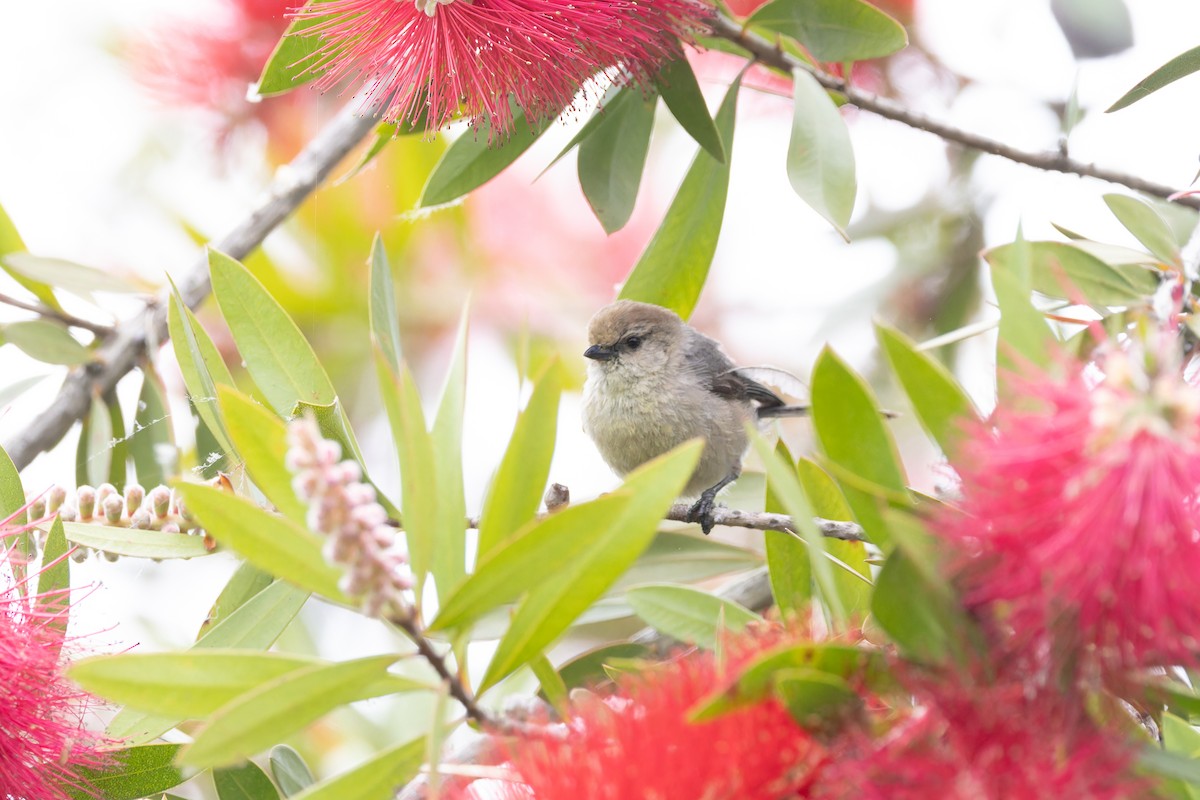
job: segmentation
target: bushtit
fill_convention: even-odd
[[[688,516],[707,534],[714,525],[712,514],[716,494],[740,475],[743,455],[748,445],[746,422],[769,417],[806,415],[808,406],[789,406],[774,391],[741,373],[713,340],[684,323],[676,313],[658,306],[623,299],[598,311],[589,323],[586,356],[590,360],[583,402],[583,426],[610,467],[621,476],[692,438],[701,437],[706,441],[702,456],[684,491],[685,496],[700,498],[692,505]]]

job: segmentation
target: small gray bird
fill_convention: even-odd
[[[747,443],[746,422],[771,417],[807,415],[809,407],[788,405],[775,392],[744,374],[725,356],[717,342],[695,330],[669,309],[623,299],[601,309],[589,322],[588,375],[584,390],[583,427],[596,444],[606,463],[621,476],[692,438],[701,437],[706,441],[699,463],[684,490],[684,496],[700,498],[690,507],[689,518],[700,524],[705,534],[711,532],[716,493],[739,477]]]

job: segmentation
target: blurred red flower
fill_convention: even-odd
[[[1112,667],[1200,662],[1200,533],[1196,524],[1200,497],[1200,392],[1183,380],[1179,354],[1184,344],[1172,334],[1144,346],[1136,342],[1097,361],[1104,380],[1090,379],[1089,368],[1075,362],[1064,366],[1064,377],[1041,374],[1016,379],[1010,399],[1000,405],[988,425],[972,430],[956,465],[962,480],[964,513],[942,518],[939,533],[957,544],[963,554],[956,568],[969,604],[1001,610],[1024,652],[1077,655],[1081,647]]]
[[[553,117],[570,105],[585,81],[606,68],[617,67],[634,81],[647,79],[660,61],[678,50],[678,40],[697,28],[712,7],[697,0],[579,0],[571,3],[543,0],[331,0],[305,12],[317,20],[309,32],[321,34],[325,45],[314,57],[314,64],[325,71],[319,85],[329,89],[357,76],[366,80],[366,101],[383,103],[386,120],[422,125],[431,133],[461,115],[479,121],[490,118],[493,131],[510,131],[515,123],[511,102],[530,119]]]
[[[22,587],[7,574],[7,584],[0,592],[0,796],[22,800],[64,800],[73,794],[92,792],[78,773],[79,767],[100,767],[107,761],[101,749],[110,743],[101,735],[87,731],[83,718],[93,698],[69,683],[65,676],[62,649],[67,610],[64,592],[22,594]],[[0,549],[8,548],[4,538],[19,532],[10,518],[0,523]],[[6,567],[12,551],[7,551],[0,559]],[[26,584],[37,576],[25,577]]]

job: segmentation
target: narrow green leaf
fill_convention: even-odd
[[[319,34],[307,34],[306,31],[324,19],[318,16],[295,16],[271,53],[254,89],[259,96],[268,97],[286,93],[319,77],[325,72],[324,66],[328,58],[322,58],[320,52],[323,40]],[[325,0],[315,0],[304,4],[306,8]]]
[[[15,273],[24,278],[65,290],[91,302],[93,292],[134,293],[140,291],[139,287],[110,272],[63,259],[38,256],[27,252],[12,252],[0,258],[10,273]]]
[[[282,416],[290,415],[299,401],[331,405],[337,397],[334,388],[312,349],[297,326],[257,279],[239,262],[211,248],[208,257],[214,295],[251,376],[275,411]]]
[[[832,581],[847,613],[853,618],[864,618],[869,610],[871,591],[871,567],[867,560],[866,546],[862,543],[829,539],[823,543],[827,553],[852,569],[857,575],[851,575],[844,569],[834,569]],[[812,459],[802,458],[797,464],[797,474],[806,496],[815,515],[826,519],[845,520],[853,519],[853,513],[836,481]]]
[[[380,236],[377,231],[372,242],[370,257],[370,289],[369,320],[372,337],[394,374],[400,373],[402,345],[401,345],[398,313],[396,305],[395,290],[390,264]]]
[[[213,770],[213,780],[219,800],[279,800],[279,793],[264,771],[251,761],[237,766],[221,768]]]
[[[656,78],[656,88],[674,117],[689,135],[719,163],[725,163],[727,156],[721,136],[709,112],[694,71],[686,57],[678,57],[663,66]]]
[[[285,628],[289,625],[308,598],[310,594],[283,581],[276,581],[235,609],[211,628],[192,646],[191,651],[209,648],[232,648],[265,649],[271,646]],[[112,719],[107,730],[110,736],[138,744],[154,740],[179,723],[179,718],[156,716],[125,708]]]
[[[570,702],[568,689],[562,678],[545,654],[531,660],[530,667],[540,686],[539,692],[564,719],[568,718]]]
[[[174,442],[173,428],[166,400],[165,389],[157,372],[144,363],[141,367],[143,381],[138,399],[133,428],[128,441],[130,451],[136,470],[137,481],[148,490],[167,481],[179,473],[178,452]]]
[[[199,628],[196,639],[200,639],[216,625],[224,620],[273,583],[275,579],[268,573],[247,562],[242,562],[229,579],[212,605],[207,616]]]
[[[278,416],[248,397],[229,387],[222,386],[217,388],[221,412],[229,435],[251,478],[266,497],[284,516],[296,523],[305,523],[308,505],[299,499],[292,487],[293,474],[285,467],[285,459],[288,448],[286,425]]]
[[[873,394],[866,382],[832,351],[827,349],[822,352],[813,370],[811,391],[813,427],[825,456],[832,462],[852,474],[900,495],[907,495],[906,480],[897,447]],[[839,478],[848,503],[871,540],[886,551],[890,549],[890,538],[881,516],[878,497]]]
[[[276,745],[270,752],[269,761],[271,772],[284,797],[290,797],[301,792],[315,783],[315,779],[301,755],[293,748],[287,745]]]
[[[233,378],[211,339],[172,285],[172,296],[168,311],[168,329],[175,354],[186,389],[199,418],[211,433],[224,453],[232,454],[234,450],[216,407],[217,398],[216,389],[217,384],[235,386]]]
[[[1104,199],[1110,210],[1134,237],[1152,253],[1165,264],[1179,266],[1181,262],[1180,249],[1171,230],[1154,208],[1134,197],[1118,194],[1105,194]]]
[[[466,386],[468,326],[468,308],[463,308],[455,344],[431,435],[438,500],[435,525],[436,538],[431,567],[440,597],[444,599],[464,578],[466,567],[466,503],[463,476],[463,426]]]
[[[0,409],[7,409],[8,406],[22,396],[28,390],[39,383],[46,378],[48,373],[40,373],[27,376],[16,380],[0,389]]]
[[[607,234],[611,234],[622,228],[632,215],[647,156],[657,100],[657,94],[649,93],[627,86],[602,112],[601,120],[591,135],[584,139],[579,146],[577,167],[582,192]]]
[[[736,102],[741,83],[740,75],[731,85],[716,115],[716,126],[726,149],[725,163],[719,161],[706,151],[699,152],[693,161],[662,223],[641,255],[620,293],[620,298],[652,303],[672,309],[686,319],[695,307],[704,284],[717,246],[727,197],[736,113]]]
[[[891,367],[912,404],[922,426],[946,454],[953,454],[959,436],[964,432],[968,420],[978,420],[979,416],[970,399],[949,370],[926,352],[920,351],[913,342],[897,330],[881,323],[876,323],[876,334]]]
[[[103,446],[111,437],[110,419],[102,403],[97,398],[90,398],[88,412],[82,419],[75,457],[75,476],[77,485],[85,485],[97,486],[107,480],[111,453]]]
[[[1107,109],[1106,114],[1127,107],[1171,83],[1200,69],[1200,45],[1173,58],[1143,79]]]
[[[322,595],[336,602],[352,604],[337,586],[342,570],[326,561],[322,552],[323,538],[293,521],[261,509],[252,502],[216,488],[194,484],[178,483],[175,488],[181,495],[190,513],[223,545],[231,548],[248,561],[263,569],[300,587]]]
[[[863,707],[863,700],[843,678],[809,668],[795,668],[781,671],[776,677],[776,690],[794,720],[802,726],[811,730],[826,730],[839,727]]]
[[[763,565],[763,558],[752,550],[724,543],[711,537],[703,537],[681,532],[659,531],[652,542],[630,569],[619,578],[610,591],[610,596],[616,596],[632,586],[655,582],[690,583],[724,574],[757,568]]]
[[[1018,229],[1016,241],[1006,250],[993,249],[984,254],[990,266],[993,286],[1001,313],[997,351],[998,364],[1008,369],[1019,365],[1018,360],[1023,359],[1035,365],[1045,366],[1048,362],[1054,337],[1044,318],[1032,304],[1033,274],[1031,246]]]
[[[1101,305],[1126,305],[1139,302],[1152,295],[1158,284],[1153,272],[1140,267],[1113,267],[1072,244],[1060,242],[1027,242],[1032,289],[1048,296]],[[1013,260],[1018,257],[1016,243],[985,250],[984,257],[994,269],[1013,269]]]
[[[605,112],[625,91],[625,86],[617,82],[608,87],[592,115],[555,157],[542,171],[538,178],[547,172],[564,157],[594,133],[605,120]]]
[[[124,419],[121,407],[115,391],[111,391],[102,398],[108,415],[111,437],[104,445],[110,452],[108,482],[114,485],[119,493],[123,493],[126,485],[129,453]]]
[[[789,460],[784,460],[757,432],[753,432],[751,440],[754,449],[766,467],[768,484],[798,528],[801,537],[809,548],[812,573],[824,607],[831,623],[837,627],[847,623],[847,614],[833,579],[832,565],[824,556],[826,549],[824,538],[816,528],[813,511],[799,481],[795,467]]]
[[[427,208],[451,202],[489,181],[509,166],[536,141],[558,115],[528,123],[524,112],[514,107],[512,129],[514,133],[504,141],[492,141],[492,131],[489,123],[485,121],[478,128],[459,137],[446,151],[430,175],[417,204],[418,208]]]
[[[565,685],[569,688],[591,688],[606,678],[606,667],[610,661],[648,658],[652,655],[647,645],[631,642],[618,642],[597,647],[579,654],[560,666],[558,671]]]
[[[323,663],[310,657],[239,650],[202,648],[180,652],[119,654],[90,657],[75,662],[68,671],[71,679],[90,692],[136,709],[179,718],[200,718],[212,713],[228,702],[266,682],[294,671]]]
[[[628,505],[613,516],[608,524],[596,529],[576,530],[573,535],[587,538],[592,546],[581,558],[536,585],[517,609],[509,629],[499,645],[480,685],[481,692],[540,654],[631,565],[652,540],[664,512],[681,491],[699,458],[701,443],[693,440],[640,467],[628,476],[624,485],[615,493],[629,498]]]
[[[406,365],[402,364],[398,377],[392,374],[384,356],[377,349],[375,359],[384,401],[400,461],[403,520],[411,568],[416,582],[417,596],[421,596],[424,582],[432,567],[435,552],[438,514],[438,498],[432,441],[426,425],[420,397],[414,380]]]
[[[162,559],[185,559],[209,555],[201,536],[157,531],[114,527],[87,523],[70,522],[64,524],[67,539],[75,544],[128,557]]]
[[[340,706],[390,691],[383,682],[389,668],[399,657],[395,655],[383,655],[326,665],[316,665],[291,672],[261,684],[254,690],[235,699],[217,711],[180,755],[181,763],[196,766],[220,766],[254,754],[287,737]]]
[[[786,615],[806,610],[812,598],[812,572],[811,559],[806,542],[790,533],[782,531],[764,531],[764,547],[773,597],[781,612]],[[771,513],[787,513],[787,509],[772,485],[768,481],[764,510]],[[790,464],[794,462],[785,442],[781,439],[776,442],[775,451],[779,459]]]
[[[758,9],[747,21],[747,26],[764,28],[798,40],[817,62],[843,62],[885,57],[904,48],[908,44],[907,34],[903,26],[880,10],[862,0],[775,0]]]
[[[361,449],[349,420],[339,400],[336,399],[330,403],[313,403],[300,400],[285,418],[293,418],[309,415],[315,418],[322,436],[327,439],[335,441],[340,445],[343,459],[350,459],[356,461],[366,474],[366,469]],[[380,490],[379,501],[395,517],[396,512]],[[379,490],[369,478],[365,480]]]
[[[1140,769],[1150,772],[1162,777],[1174,779],[1196,786],[1200,786],[1200,759],[1194,758],[1163,750],[1154,745],[1147,745],[1137,753],[1136,763]]]
[[[49,646],[55,652],[59,651],[66,634],[70,601],[70,560],[67,556],[69,547],[61,519],[56,515],[53,521],[43,550],[41,566],[38,576],[36,598],[37,609],[45,627],[55,632],[55,637]]]
[[[0,520],[13,516],[11,524],[16,527],[24,525],[28,520],[27,510],[18,511],[26,505],[25,494],[19,473],[7,452],[0,448]],[[31,531],[25,531],[14,536],[10,539],[13,549],[23,557],[9,561],[18,582],[24,577],[26,570],[25,566],[35,553]],[[25,592],[23,584],[18,583],[21,593]]]
[[[836,105],[825,90],[808,71],[797,67],[794,71],[793,120],[787,156],[787,174],[794,191],[814,210],[833,225],[840,235],[848,241],[846,229],[853,211],[857,187],[855,160],[848,129]]]
[[[625,598],[636,614],[657,631],[689,644],[694,644],[706,649],[714,649],[723,631],[738,632],[754,621],[762,619],[759,615],[741,605],[695,588],[670,584],[651,584],[627,590]]]
[[[174,758],[182,746],[177,744],[151,744],[126,748],[113,754],[112,763],[102,770],[76,768],[82,787],[67,788],[68,795],[74,800],[94,800],[97,796],[106,800],[135,800],[149,796],[155,796],[182,783],[185,779],[182,771],[174,765]]]
[[[0,325],[0,342],[12,344],[33,359],[47,364],[69,366],[76,366],[87,362],[91,357],[91,351],[73,337],[64,324],[44,319],[33,319]]]
[[[57,311],[63,310],[48,283],[28,277],[8,267],[3,258],[0,258],[0,267],[22,286],[33,294],[42,303]],[[2,205],[0,205],[0,256],[27,251],[26,246],[15,225]]]
[[[422,736],[405,743],[386,749],[356,767],[313,786],[293,798],[293,800],[393,800],[397,789],[415,777],[425,757],[426,738]]]
[[[552,360],[535,381],[533,391],[525,408],[519,415],[503,459],[493,480],[484,504],[480,522],[477,559],[481,560],[515,531],[534,517],[540,505],[548,478],[557,434],[558,408],[562,390],[562,373],[557,360]]]

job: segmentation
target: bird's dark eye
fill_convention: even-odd
[[[630,336],[624,339],[624,344],[628,350],[636,350],[642,345],[642,338],[639,336]]]

